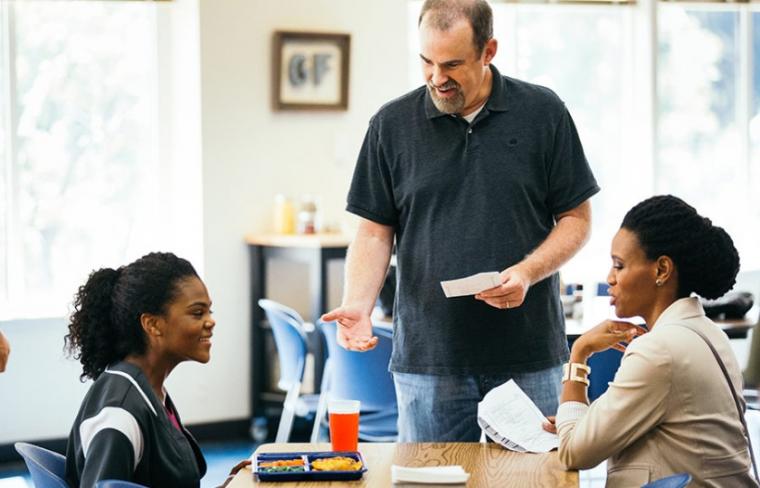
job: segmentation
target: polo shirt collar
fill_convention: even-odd
[[[506,111],[508,106],[507,99],[507,92],[504,79],[495,66],[491,63],[490,67],[492,74],[492,85],[491,92],[484,108],[489,111]],[[428,119],[432,119],[444,116],[449,115],[438,110],[435,106],[432,100],[429,89],[425,87],[426,92],[425,97],[425,111]]]

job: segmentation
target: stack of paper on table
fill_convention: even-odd
[[[491,272],[484,272],[458,279],[445,281],[441,281],[441,285],[447,298],[463,296],[474,295],[488,289],[501,285],[501,278],[499,272],[493,271]]]
[[[466,483],[470,475],[464,471],[462,467],[457,465],[447,466],[425,467],[405,467],[396,465],[392,465],[391,470],[392,483],[443,484],[462,484]]]
[[[483,400],[478,406],[478,423],[485,432],[487,436],[508,449],[521,452],[547,452],[558,447],[558,438],[556,434],[552,434],[543,430],[542,424],[546,419],[538,408],[512,379],[487,393]]]

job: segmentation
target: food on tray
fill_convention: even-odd
[[[259,471],[267,473],[288,472],[304,472],[304,462],[302,458],[297,458],[295,459],[286,459],[264,462],[259,463]]]
[[[284,459],[258,463],[260,467],[275,467],[298,466],[304,466],[304,462],[302,458],[296,458],[292,459]]]
[[[260,467],[259,470],[260,473],[286,473],[303,472],[305,471],[304,466],[278,466],[274,467]]]
[[[260,473],[285,473],[304,472],[304,466],[279,466],[277,467],[265,467],[267,468],[260,467],[259,470]]]
[[[311,462],[311,466],[314,471],[358,471],[362,469],[362,465],[361,461],[348,457],[339,456],[337,457],[331,457],[315,459]]]

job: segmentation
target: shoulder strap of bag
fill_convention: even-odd
[[[726,367],[713,345],[703,333],[698,330],[683,324],[674,324],[692,331],[701,337],[706,344],[707,344],[719,365],[727,382],[733,397],[740,420],[741,421],[748,444],[754,475],[756,480],[760,480],[758,476],[758,472],[749,432],[739,398],[729,375]]]

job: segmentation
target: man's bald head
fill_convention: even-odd
[[[420,26],[423,21],[429,26],[442,31],[447,31],[457,20],[466,19],[470,24],[473,31],[473,44],[478,55],[482,52],[488,40],[493,37],[493,15],[490,5],[484,0],[426,0],[423,4],[418,22]]]

